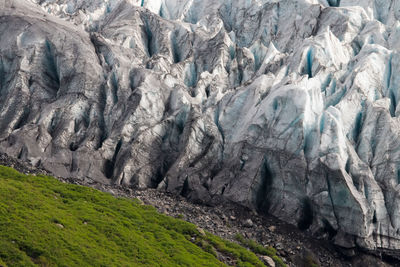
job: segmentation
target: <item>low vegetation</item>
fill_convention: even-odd
[[[267,246],[269,247],[265,247],[259,244],[253,240],[244,238],[242,235],[238,234],[235,237],[238,242],[242,245],[248,248],[253,252],[257,254],[265,255],[270,257],[273,259],[277,266],[284,267],[286,267],[286,263],[285,265],[284,263],[281,258],[280,258],[276,255],[276,251],[273,247]]]
[[[229,257],[236,266],[264,266],[257,256],[249,250],[235,243],[229,242],[204,231],[199,232],[196,226],[187,222],[160,214],[151,206],[142,205],[137,201],[113,196],[87,187],[62,183],[52,177],[25,175],[7,167],[0,166],[0,266],[150,266],[226,266],[217,259]]]

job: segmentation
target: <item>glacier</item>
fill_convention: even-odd
[[[268,213],[345,248],[358,248],[370,250],[400,250],[400,90],[400,1],[392,0],[43,0],[0,0],[0,149],[8,154],[37,166],[41,166],[59,176],[141,188],[156,188],[184,196],[193,201],[211,204],[232,201],[262,213]]]

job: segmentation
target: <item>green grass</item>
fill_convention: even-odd
[[[285,265],[281,258],[279,258],[276,254],[277,250],[270,246],[266,247],[265,247],[259,244],[253,240],[244,238],[242,235],[238,234],[236,235],[235,236],[236,240],[240,242],[239,243],[248,248],[252,251],[257,254],[265,255],[270,257],[273,259],[277,266],[282,267],[286,267],[286,263]]]
[[[237,266],[265,266],[259,259],[256,255],[245,248],[235,243],[230,242],[222,239],[209,233],[206,233],[206,240],[208,244],[209,244],[221,253],[226,254],[224,255],[229,255],[237,260]]]
[[[215,257],[219,254],[229,255],[234,258],[238,266],[264,266],[254,253],[236,244],[221,239],[208,233],[201,235],[193,224],[157,213],[153,207],[141,205],[138,201],[122,198],[116,198],[109,194],[86,187],[62,183],[52,177],[23,175],[10,168],[0,166],[0,265],[7,266],[167,266],[226,266]]]

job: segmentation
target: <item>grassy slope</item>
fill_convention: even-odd
[[[149,206],[140,205],[137,201],[121,198],[116,198],[110,195],[87,187],[65,184],[51,177],[23,175],[10,168],[0,166],[0,265],[15,266],[30,266],[34,265],[49,266],[225,266],[215,258],[217,254],[223,254],[235,259],[238,266],[264,266],[254,253],[236,244],[221,239],[210,234],[202,235],[198,232],[195,225],[157,213],[155,209]]]

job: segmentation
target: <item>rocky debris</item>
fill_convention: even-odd
[[[353,267],[363,267],[367,266],[382,267],[389,267],[390,265],[384,262],[378,260],[376,259],[378,258],[367,255],[366,255],[362,257],[357,257],[352,260],[351,263]]]
[[[318,258],[313,251],[310,250],[306,248],[303,248],[301,252],[291,256],[291,259],[294,265],[300,267],[316,266],[320,266],[321,264]],[[365,265],[368,266],[370,265]]]
[[[260,213],[271,214],[306,231],[346,248],[350,256],[360,248],[397,254],[400,248],[400,106],[399,81],[400,59],[399,0],[348,0],[201,0],[142,0],[0,0],[0,64],[0,149],[7,154],[48,170],[60,177],[70,177],[82,183],[97,182],[141,188],[155,188],[211,205],[231,201]],[[254,226],[248,229],[253,236],[256,223],[252,215]],[[203,219],[212,225],[214,218]],[[173,206],[165,212],[172,215]],[[234,222],[241,223],[249,216]],[[116,188],[108,188],[114,195]]]
[[[38,167],[34,167],[27,163],[11,157],[4,153],[0,153],[0,165],[2,165],[10,167],[22,173],[27,174],[35,175],[40,174],[46,175],[50,175],[52,174],[43,168]]]

